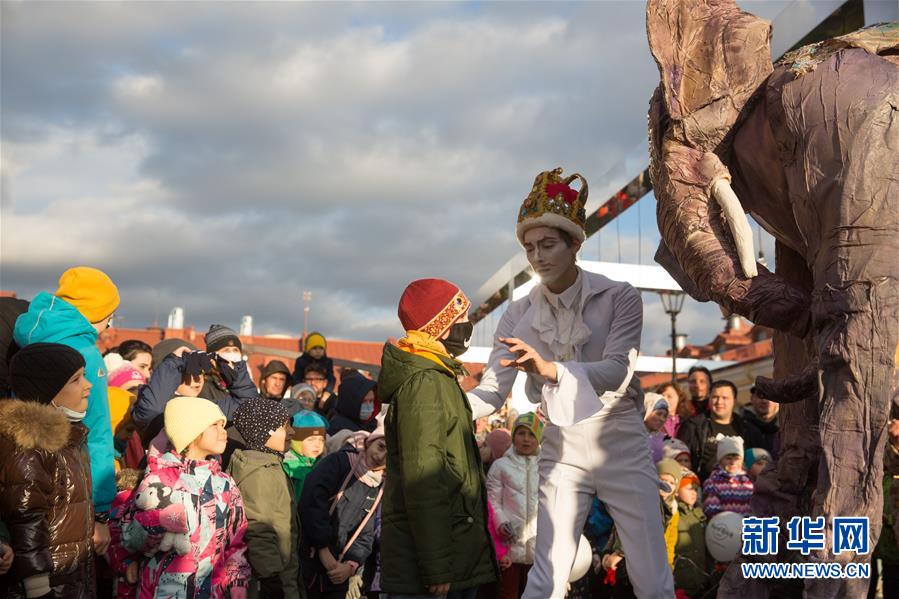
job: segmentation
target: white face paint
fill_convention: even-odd
[[[575,263],[579,245],[574,242],[570,248],[566,245],[558,230],[550,227],[536,227],[527,231],[524,235],[523,241],[528,261],[544,285],[550,286],[564,275]]]

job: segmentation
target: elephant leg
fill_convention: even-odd
[[[817,338],[823,387],[819,430],[822,452],[812,517],[824,516],[827,524],[827,547],[811,556],[812,561],[868,563],[870,556],[851,553],[834,555],[830,524],[834,516],[865,516],[869,517],[872,547],[878,539],[882,520],[882,485],[884,450],[891,398],[893,362],[897,340],[896,329],[899,286],[894,278],[878,283],[858,283],[838,292],[831,290],[821,293],[814,307],[825,311]],[[836,580],[806,581],[808,597],[862,597],[868,584],[866,580]]]
[[[899,336],[899,145],[899,70],[891,63],[857,48],[835,54],[817,66],[816,70],[783,85],[782,103],[785,126],[778,131],[792,137],[792,146],[780,145],[797,160],[787,161],[793,210],[807,237],[814,288],[812,295],[812,328],[819,361],[821,388],[819,433],[821,453],[811,516],[826,518],[826,548],[809,556],[811,562],[865,563],[871,555],[833,554],[832,519],[838,516],[868,516],[872,547],[879,537],[882,515],[882,472],[896,347]],[[821,579],[805,581],[806,595],[811,599],[864,596],[868,581],[856,579]]]

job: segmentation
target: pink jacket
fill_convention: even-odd
[[[172,450],[162,452],[151,446],[146,474],[135,493],[135,498],[148,488],[163,487],[173,492],[168,496],[181,503],[186,514],[190,548],[187,554],[180,556],[174,548],[162,552],[159,547],[166,532],[171,532],[173,522],[168,522],[167,513],[172,509],[136,510],[133,519],[122,526],[123,544],[126,550],[150,555],[142,560],[138,599],[177,597],[192,598],[228,599],[232,589],[246,590],[251,569],[245,557],[246,545],[244,539],[247,523],[240,493],[233,479],[222,471],[218,460],[186,460]]]
[[[493,508],[488,500],[488,529],[495,548],[497,560],[500,560],[508,554],[509,549],[502,539],[502,538],[497,529],[495,519]]]

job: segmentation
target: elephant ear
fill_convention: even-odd
[[[773,70],[770,54],[770,23],[739,9],[734,0],[649,0],[647,7],[647,33],[651,51],[659,68],[664,103],[671,121],[669,135],[688,146],[700,150],[722,152],[721,143],[737,122],[742,110]]]

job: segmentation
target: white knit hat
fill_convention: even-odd
[[[738,436],[724,436],[719,433],[718,437],[716,458],[719,463],[726,455],[738,454],[742,459],[744,452],[744,442],[742,438]]]
[[[689,447],[682,441],[673,437],[672,439],[665,439],[663,443],[663,458],[675,459],[682,454],[685,453],[689,456],[691,455]]]
[[[662,410],[669,411],[669,405],[666,399],[660,394],[652,392],[646,392],[644,395],[644,419],[650,415],[653,412],[657,410]]]
[[[166,434],[176,451],[180,453],[197,438],[210,426],[218,422],[227,420],[218,405],[206,399],[195,397],[176,396],[166,403],[164,414],[164,425]]]

